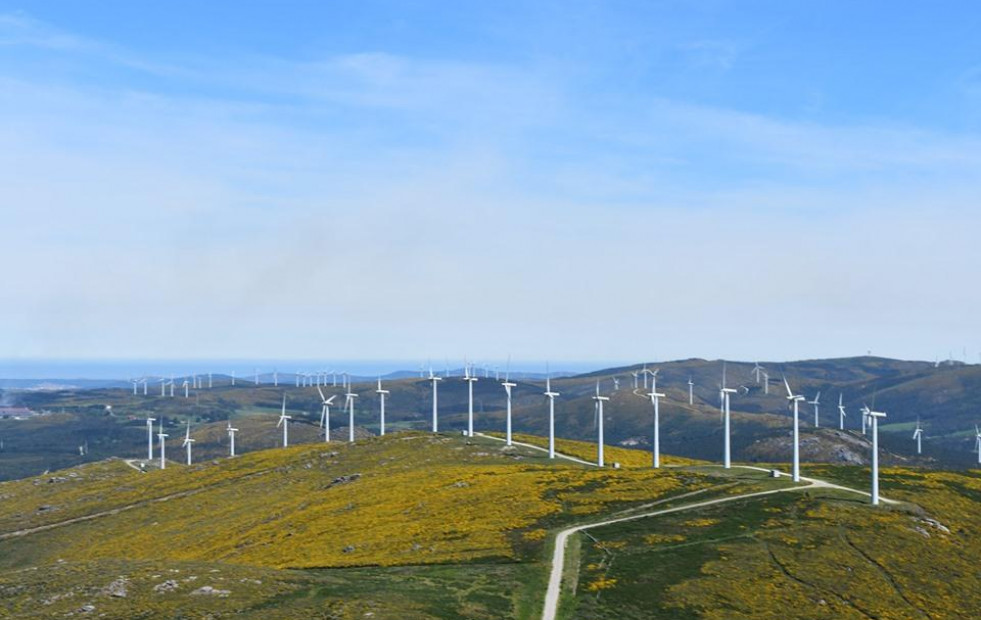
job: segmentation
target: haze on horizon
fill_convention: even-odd
[[[866,354],[929,360],[949,354],[977,361],[981,205],[981,10],[974,4],[734,2],[422,2],[130,3],[0,2],[0,179],[2,207],[0,338],[7,358],[463,359],[642,360],[696,357],[785,360]]]

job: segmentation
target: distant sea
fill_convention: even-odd
[[[252,378],[257,370],[261,376],[271,375],[274,370],[283,375],[291,376],[295,373],[328,372],[347,373],[355,377],[398,376],[417,374],[423,369],[424,362],[400,360],[279,360],[207,359],[179,360],[127,359],[106,360],[64,359],[0,359],[0,379],[23,381],[28,380],[69,381],[73,380],[124,381],[145,376],[152,377],[187,376],[192,374],[205,375],[210,372],[216,375],[232,375],[244,379]],[[551,362],[550,369],[553,374],[577,374],[625,364],[624,362]],[[511,360],[510,366],[511,373],[544,375],[546,362]],[[451,373],[458,374],[462,368],[462,361],[433,363],[433,371],[441,375],[448,367]],[[492,374],[496,366],[503,375],[507,360],[486,363]],[[427,374],[429,366],[425,364],[424,370]]]

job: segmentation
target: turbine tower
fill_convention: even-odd
[[[593,399],[596,403],[596,407],[598,438],[597,463],[599,467],[605,467],[604,456],[604,446],[603,423],[604,416],[603,407],[603,402],[609,400],[609,397],[601,396],[599,382],[596,383],[596,393]],[[645,375],[645,385],[646,383],[646,373]]]
[[[653,468],[660,468],[659,428],[659,399],[665,397],[665,394],[656,392],[656,388],[652,388],[652,392],[648,393],[653,405],[654,421],[653,444]]]
[[[278,428],[281,424],[283,428],[283,448],[288,447],[288,424],[291,416],[286,415],[286,396],[284,392],[282,403],[281,415],[277,423]]]
[[[978,459],[978,463],[981,464],[981,428],[980,430],[976,424],[976,448],[979,454]]]
[[[325,395],[322,389],[318,386],[317,388],[322,400],[322,413],[320,421],[320,427],[325,429],[325,442],[330,442],[330,406],[337,395],[333,395],[328,398]]]
[[[512,388],[517,385],[509,380],[509,369],[507,370],[505,380],[501,385],[503,386],[506,392],[506,446],[512,446]]]
[[[692,377],[689,377],[688,383],[689,401],[689,405],[693,405],[693,387],[694,383],[693,382]]]
[[[229,419],[227,429],[230,441],[230,456],[233,457],[235,456],[235,434],[239,429],[232,427]]]
[[[182,382],[182,386],[184,390],[184,397],[185,399],[189,398],[189,386],[190,382],[186,379]]]
[[[152,461],[153,457],[153,423],[157,419],[147,417],[146,421],[148,437],[148,461]]]
[[[839,402],[838,406],[839,414],[839,429],[844,431],[844,420],[846,416],[845,409],[843,402],[843,394],[839,393]]]
[[[764,370],[765,371],[762,371],[763,378],[764,392],[765,395],[768,395],[769,377],[768,373]]]
[[[192,445],[195,440],[190,437],[190,419],[187,422],[186,434],[182,446],[186,448],[186,461],[187,465],[192,465]]]
[[[751,372],[755,374],[755,381],[758,385],[760,382],[760,375],[763,369],[758,362],[756,362]]]
[[[434,374],[431,365],[429,371],[429,376],[428,380],[432,382],[433,401],[432,410],[432,432],[437,434],[438,430],[438,382],[442,380],[442,378]]]
[[[355,441],[354,432],[354,415],[355,411],[354,404],[354,399],[359,396],[351,390],[350,382],[348,382],[348,391],[345,396],[346,396],[345,404],[349,411],[349,442],[352,443]]]
[[[866,413],[871,422],[872,430],[872,486],[871,501],[872,505],[879,505],[878,456],[878,433],[877,431],[879,418],[886,418],[886,413],[873,411],[866,407]]]
[[[919,419],[917,419],[916,427],[913,435],[913,439],[917,441],[917,454],[920,455],[921,453],[921,446],[922,430]]]
[[[642,368],[641,372],[642,376],[643,386],[645,390],[648,389],[648,383],[647,378],[648,372],[647,368],[646,363],[645,363]]]
[[[473,437],[474,433],[474,420],[473,397],[473,392],[474,382],[478,381],[476,374],[469,364],[465,363],[465,375],[464,379],[468,385],[468,422],[467,437]]]
[[[547,371],[546,382],[546,391],[543,393],[548,400],[549,406],[549,435],[548,452],[550,460],[555,458],[555,445],[554,422],[554,400],[561,394],[552,391],[550,384],[550,376]],[[636,373],[635,380],[636,382]]]
[[[794,412],[793,435],[793,466],[792,473],[794,482],[800,482],[799,451],[799,402],[806,399],[802,395],[794,395],[785,376],[784,382],[787,392],[787,399],[792,402]]]
[[[737,390],[726,387],[726,369],[725,362],[723,362],[723,373],[720,394],[722,396],[724,415],[724,468],[727,469],[731,468],[731,454],[730,421],[730,398],[731,394],[737,393]]]
[[[818,391],[813,401],[808,401],[808,404],[812,405],[814,409],[814,427],[817,428],[819,427],[819,407],[820,403],[819,401],[820,395],[820,391]]]
[[[376,392],[379,396],[380,402],[380,436],[385,436],[385,404],[386,396],[391,392],[382,388],[380,376],[378,379]],[[471,421],[472,419],[472,405],[471,407]],[[472,423],[471,425],[471,437],[472,435]],[[472,396],[471,401],[472,403]]]
[[[163,418],[160,419],[159,431],[157,435],[159,443],[160,453],[160,469],[166,469],[165,452],[165,441],[168,435],[163,433]]]

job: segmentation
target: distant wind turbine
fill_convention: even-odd
[[[385,436],[385,403],[386,397],[390,392],[390,391],[382,389],[382,385],[380,377],[378,379],[376,392],[379,396],[380,402],[380,423],[379,432],[380,436]],[[472,434],[472,427],[471,429],[471,436]]]
[[[235,457],[235,434],[239,429],[232,427],[230,420],[228,422],[227,431],[230,441],[230,456]]]
[[[358,396],[358,394],[354,393],[351,389],[350,383],[348,381],[348,391],[345,395],[346,398],[345,403],[349,411],[349,443],[353,443],[355,440],[354,424],[355,408],[355,400]]]
[[[146,422],[148,435],[148,461],[152,461],[153,457],[153,423],[156,419],[147,416]]]
[[[795,395],[792,391],[785,376],[783,380],[787,391],[787,399],[792,402],[794,414],[793,431],[793,466],[792,473],[794,482],[800,482],[799,446],[799,402],[805,400],[805,396]]]
[[[762,370],[763,372],[763,367],[757,362],[756,362],[751,372],[755,374],[755,381],[758,385],[760,382],[760,378]]]
[[[443,380],[442,378],[434,374],[431,365],[429,371],[429,378],[428,380],[432,382],[432,392],[433,396],[432,405],[432,432],[437,434],[438,430],[438,382]]]
[[[501,385],[506,390],[506,446],[512,446],[512,388],[516,387],[516,383],[510,382],[509,377],[509,369],[507,370],[505,380]]]
[[[322,389],[318,386],[318,391],[322,400],[322,412],[320,420],[320,427],[325,429],[325,441],[330,442],[330,407],[336,395],[326,397]]]
[[[921,448],[922,428],[921,428],[919,419],[918,417],[915,430],[913,435],[913,439],[917,441],[917,454],[920,455],[921,453]]]
[[[978,463],[981,464],[981,428],[980,430],[976,424],[976,448],[978,452]]]
[[[692,377],[689,377],[688,383],[689,393],[689,405],[693,405],[693,387],[694,383],[693,382]]]
[[[190,437],[190,420],[187,421],[186,434],[182,446],[186,448],[186,461],[187,465],[192,465],[192,445],[195,440]]]
[[[182,382],[182,386],[184,390],[184,397],[185,399],[189,398],[189,386],[190,382],[186,379]]]
[[[548,399],[549,407],[549,420],[548,424],[549,430],[548,454],[550,459],[555,459],[555,443],[554,420],[554,399],[560,395],[560,393],[552,391],[550,383],[550,375],[547,370],[546,375],[546,389],[543,395]]]
[[[277,423],[278,428],[281,424],[283,428],[283,448],[288,447],[288,424],[291,417],[286,414],[286,396],[284,392],[282,402],[281,415]]]
[[[599,382],[596,383],[596,393],[593,399],[596,403],[597,427],[598,436],[597,457],[597,463],[599,467],[605,467],[604,454],[604,442],[603,423],[604,419],[603,402],[609,400],[609,397],[601,396]]]
[[[820,391],[818,391],[813,401],[808,401],[808,404],[812,405],[814,410],[814,427],[817,428],[819,427],[819,412],[820,400],[819,402],[820,395]]]
[[[474,382],[479,381],[474,370],[469,364],[465,362],[465,374],[464,379],[468,385],[468,420],[467,437],[473,437],[474,433],[474,419],[473,396],[473,392]]]
[[[872,486],[871,501],[872,505],[879,505],[879,484],[878,475],[879,469],[878,446],[878,422],[879,418],[885,418],[886,414],[882,412],[877,412],[865,407],[866,414],[871,422],[872,430]]]
[[[724,468],[728,469],[731,468],[731,454],[730,421],[730,398],[731,394],[737,393],[737,390],[726,387],[726,369],[725,362],[723,362],[723,371],[722,382],[720,392],[722,396],[724,412]]]
[[[165,452],[165,441],[168,435],[163,433],[163,418],[160,419],[159,431],[157,435],[159,443],[160,453],[160,469],[166,469]]]
[[[839,393],[839,402],[838,406],[839,414],[839,429],[844,431],[844,421],[846,416],[845,409],[843,402],[843,394]]]
[[[139,379],[132,379],[130,380],[133,385],[133,396],[137,395],[137,388],[140,381]]]
[[[665,397],[665,394],[656,392],[656,388],[652,388],[652,392],[648,393],[653,405],[653,419],[654,423],[653,436],[653,444],[652,448],[653,454],[653,468],[660,468],[659,428],[659,399]]]

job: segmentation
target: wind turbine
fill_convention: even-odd
[[[186,461],[187,465],[192,465],[192,445],[195,440],[190,437],[190,419],[187,422],[186,434],[182,446],[186,448]]]
[[[596,403],[597,426],[598,434],[598,442],[597,463],[599,467],[604,467],[604,445],[603,422],[604,417],[603,408],[603,402],[609,400],[609,397],[601,396],[599,390],[599,382],[596,383],[596,394],[593,398]]]
[[[145,377],[142,379],[143,387],[143,395],[147,397],[148,391],[148,379],[149,378]]]
[[[649,394],[653,405],[654,413],[653,453],[653,468],[660,468],[659,428],[659,399],[665,397],[665,394],[656,392],[656,388],[652,388],[652,390]],[[727,443],[727,456],[728,454],[728,441]]]
[[[184,397],[185,399],[189,398],[189,384],[190,382],[186,379],[182,382],[182,386],[184,390]]]
[[[839,414],[839,429],[844,431],[844,420],[846,416],[845,409],[843,402],[843,394],[839,393],[839,402],[838,406]]]
[[[431,365],[429,371],[429,376],[428,380],[432,382],[433,401],[432,402],[432,432],[437,434],[438,430],[438,382],[443,380],[442,378],[434,374]]]
[[[550,384],[550,375],[547,371],[546,376],[546,390],[544,394],[549,403],[549,435],[548,452],[550,460],[555,458],[555,445],[554,422],[554,400],[561,394],[552,391]]]
[[[157,419],[147,417],[146,421],[148,436],[148,461],[152,461],[153,457],[153,422]]]
[[[273,379],[274,387],[278,387],[278,371],[275,367],[273,370]]]
[[[385,436],[385,400],[390,391],[382,389],[380,376],[378,379],[376,392],[379,396],[380,402],[380,436]],[[472,435],[472,392],[471,394],[471,437]]]
[[[320,427],[325,429],[325,441],[330,442],[330,406],[337,395],[333,395],[327,399],[322,389],[318,386],[318,391],[322,400],[322,413],[320,421]]]
[[[725,362],[723,362],[723,374],[720,392],[723,401],[724,419],[724,468],[727,469],[731,468],[730,424],[730,395],[737,392],[737,390],[726,387],[726,369]]]
[[[517,385],[509,380],[509,368],[506,373],[505,381],[501,384],[505,389],[507,398],[506,405],[506,445],[511,447],[512,443],[512,388]]]
[[[872,486],[871,501],[872,505],[879,505],[878,456],[878,419],[887,417],[885,413],[871,410],[866,407],[866,414],[871,421],[872,431]]]
[[[820,391],[818,391],[813,401],[808,401],[808,404],[812,405],[814,409],[814,413],[815,419],[814,424],[815,428],[819,428],[819,407],[820,403],[819,401],[820,395]]]
[[[212,372],[209,372],[208,375],[208,388],[211,389],[212,389],[213,385],[212,376]]]
[[[921,453],[921,446],[922,430],[919,419],[917,419],[916,427],[913,435],[913,439],[915,439],[917,443],[917,454],[920,455]]]
[[[862,429],[861,431],[863,436],[866,435],[866,430],[868,422],[868,407],[863,407],[862,412]]]
[[[133,385],[133,396],[137,395],[137,389],[138,383],[141,381],[138,379],[132,379],[130,380]]]
[[[230,375],[231,381],[231,386],[235,386],[236,377],[235,375],[235,371],[233,370]]]
[[[806,400],[804,396],[792,394],[793,393],[785,376],[783,379],[787,392],[787,399],[792,401],[794,413],[793,434],[793,482],[800,482],[799,451],[799,401]]]
[[[350,383],[348,383],[348,391],[346,394],[345,406],[349,409],[349,442],[353,443],[355,439],[354,434],[354,415],[355,411],[354,404],[354,399],[359,396],[351,391],[350,387]]]
[[[228,423],[227,430],[230,440],[230,456],[235,457],[235,434],[239,429],[232,427],[229,419]]]
[[[639,375],[640,374],[636,371],[631,372],[633,379],[633,389],[636,390],[638,389]]]
[[[291,416],[286,415],[286,396],[284,392],[282,403],[281,415],[277,423],[278,428],[281,424],[283,428],[283,448],[288,447],[288,423],[291,418]]]
[[[465,363],[465,375],[464,379],[468,385],[468,428],[467,433],[468,437],[473,437],[474,433],[474,421],[473,398],[473,392],[474,382],[478,381],[476,374],[469,364]]]
[[[254,385],[258,386],[259,384],[259,373],[258,368],[254,368]]]
[[[757,361],[754,367],[751,372],[755,374],[755,381],[758,385],[760,382],[760,375],[763,369]]]
[[[159,379],[161,391],[160,397],[165,397],[166,395],[166,390],[167,380],[166,378],[163,378]]]
[[[168,435],[163,433],[163,418],[161,418],[160,421],[159,431],[157,435],[159,441],[160,455],[160,469],[166,469],[165,452],[165,441]]]
[[[976,447],[979,455],[978,458],[978,463],[981,464],[981,428],[980,430],[976,424]]]
[[[768,395],[769,377],[768,373],[764,370],[765,371],[762,371],[763,378],[764,392],[765,395]]]
[[[619,389],[620,382],[618,377],[615,376],[611,378],[614,386],[614,391],[618,391]]]
[[[693,386],[694,384],[691,376],[690,375],[688,383],[689,399],[689,405],[693,405]]]
[[[646,363],[645,363],[642,368],[641,373],[642,374],[643,386],[645,390],[648,389],[648,385],[647,378],[648,372],[647,368]]]
[[[169,391],[169,395],[171,398],[174,397],[175,384],[173,376],[172,376],[168,384],[170,389]]]

